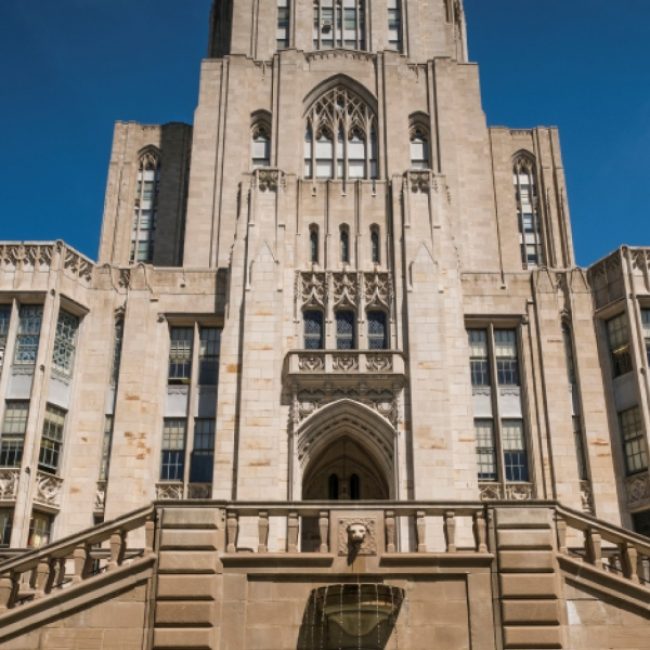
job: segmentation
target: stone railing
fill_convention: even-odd
[[[290,375],[306,377],[327,374],[363,375],[367,377],[387,375],[392,376],[405,376],[405,365],[402,353],[390,350],[359,350],[342,351],[306,350],[304,351],[291,351],[288,356],[288,371]]]
[[[650,586],[650,539],[596,519],[590,516],[558,505],[556,511],[556,524],[559,554],[577,559],[600,571],[604,571],[645,586]],[[576,546],[576,539],[580,542]]]
[[[78,585],[95,576],[114,571],[125,565],[129,565],[141,558],[148,559],[153,555],[155,524],[155,511],[152,505],[143,509],[33,551],[26,552],[14,559],[8,559],[0,564],[0,613],[43,598],[56,592]],[[129,532],[144,529],[145,548],[131,548],[128,543]]]

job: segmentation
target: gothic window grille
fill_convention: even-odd
[[[355,333],[355,329],[356,321],[354,312],[347,310],[340,310],[336,312],[336,345],[338,350],[351,350],[355,349],[356,340]]]
[[[646,355],[648,365],[650,368],[650,309],[642,309],[641,312],[642,317],[642,321],[644,332]]]
[[[310,258],[311,264],[317,264],[319,261],[319,233],[318,226],[312,225],[309,231]]]
[[[5,411],[0,438],[0,466],[5,467],[20,467],[22,459],[29,407],[29,401],[7,401]]]
[[[49,543],[51,537],[53,524],[54,520],[54,516],[40,511],[34,510],[30,521],[28,539],[28,546],[31,548],[39,548]]]
[[[523,426],[523,422],[518,419],[508,419],[502,421],[502,440],[504,459],[505,476],[507,481],[520,482],[525,482],[529,480],[527,452]]]
[[[72,375],[73,368],[76,349],[77,336],[79,325],[79,318],[61,309],[58,319],[54,343],[53,356],[53,369],[57,372],[67,377]]]
[[[368,346],[370,350],[383,350],[388,349],[388,336],[386,318],[386,313],[382,311],[367,311],[368,333]]]
[[[115,319],[114,332],[113,351],[111,371],[111,385],[116,387],[118,380],[121,361],[121,357],[124,331],[124,320],[121,316]]]
[[[347,264],[350,262],[350,242],[349,229],[346,225],[340,227],[340,255],[342,263]]]
[[[496,451],[494,435],[493,422],[491,419],[477,419],[475,422],[476,448],[478,467],[478,476],[479,480],[490,481],[496,481],[498,478],[496,460]]]
[[[270,126],[264,121],[259,120],[253,126],[251,134],[252,141],[251,145],[252,159],[252,163],[253,169],[261,168],[270,166],[271,131]]]
[[[648,460],[647,443],[642,421],[640,409],[637,406],[619,413],[619,423],[623,445],[626,468],[626,473],[629,475],[648,470]]]
[[[378,226],[372,226],[370,235],[371,241],[371,259],[374,264],[381,264],[381,248],[380,231]]]
[[[13,509],[3,508],[0,511],[0,547],[6,547],[10,546],[13,517]]]
[[[199,365],[199,376],[198,383],[201,385],[216,385],[218,378],[219,361],[221,337],[221,329],[210,327],[201,327],[200,332]]]
[[[290,0],[278,0],[277,7],[277,19],[276,44],[278,50],[289,48],[290,40]]]
[[[15,365],[33,365],[35,364],[38,351],[42,318],[42,306],[38,305],[21,305],[19,312],[19,319],[14,358]]]
[[[183,418],[165,418],[164,421],[162,447],[161,470],[161,475],[160,477],[162,481],[184,481],[185,453],[186,429],[186,420]]]
[[[140,157],[138,170],[131,241],[130,262],[149,262],[153,261],[154,244],[157,216],[160,173],[160,160],[156,152],[148,151]]]
[[[11,305],[0,305],[0,371],[2,370],[6,347],[11,314]]]
[[[418,115],[411,118],[409,131],[410,141],[410,167],[413,169],[425,170],[430,169],[430,140],[428,126],[424,123],[425,115]]]
[[[401,0],[388,0],[388,45],[389,49],[401,52],[402,50],[402,21]]]
[[[614,378],[624,375],[632,370],[632,361],[630,348],[628,323],[626,313],[621,314],[608,320],[606,324],[612,370]]]
[[[513,330],[495,330],[494,335],[498,384],[501,386],[519,386],[519,376],[516,332]]]
[[[340,48],[362,50],[366,50],[366,22],[364,0],[314,0],[313,42],[314,50],[336,48]]]
[[[193,336],[194,332],[192,327],[172,327],[170,331],[170,341],[169,364],[168,382],[171,384],[184,383],[189,383],[191,378],[192,352]]]
[[[110,454],[112,441],[113,427],[114,419],[112,415],[105,415],[104,422],[104,429],[102,443],[102,453],[100,465],[99,481],[106,481],[108,478],[110,463]]]
[[[196,418],[194,430],[194,448],[192,453],[190,473],[190,483],[212,483],[213,479],[213,464],[215,441],[215,423],[214,419],[204,418]]]
[[[322,350],[324,346],[323,312],[316,310],[304,311],[303,317],[304,321],[304,341],[305,349],[310,350]]]
[[[378,173],[377,156],[376,118],[373,112],[359,96],[344,87],[337,87],[328,91],[315,102],[308,112],[305,142],[305,177],[348,179],[361,179],[376,178]]]
[[[55,474],[58,472],[60,463],[63,444],[64,429],[65,425],[66,411],[49,403],[46,407],[40,446],[38,468],[45,472]]]
[[[534,268],[544,263],[543,257],[541,223],[534,162],[529,155],[521,155],[515,160],[513,178],[517,208],[522,263],[524,268]]]
[[[488,355],[487,332],[484,330],[469,330],[468,334],[470,353],[470,369],[472,386],[490,386],[490,375]]]

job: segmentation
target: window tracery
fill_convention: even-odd
[[[541,222],[537,189],[534,159],[525,153],[521,153],[515,158],[513,173],[513,179],[517,208],[522,263],[524,268],[534,268],[544,264],[542,244]]]
[[[305,159],[304,174],[306,178],[337,179],[360,179],[377,178],[377,138],[376,117],[373,110],[355,93],[342,86],[338,86],[329,90],[316,100],[308,111],[305,141]]]
[[[150,148],[142,154],[139,161],[131,241],[130,262],[149,262],[153,260],[155,234],[157,217],[160,171],[160,157],[156,149]]]

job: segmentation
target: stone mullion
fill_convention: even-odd
[[[357,348],[360,350],[368,350],[368,342],[366,326],[366,312],[367,306],[365,298],[365,277],[363,272],[359,271],[356,275],[357,281],[357,307],[358,311],[357,318],[358,327],[357,336]]]
[[[190,468],[192,453],[194,446],[194,419],[198,412],[198,384],[199,372],[200,328],[195,321],[194,326],[192,356],[192,369],[188,395],[186,418],[185,457],[183,483],[183,491],[185,498],[189,498]],[[215,427],[215,436],[216,434],[216,425]]]
[[[499,390],[498,375],[496,359],[496,349],[494,339],[494,325],[491,323],[488,328],[488,335],[487,339],[488,347],[488,357],[490,361],[490,371],[492,378],[492,388],[491,392],[492,406],[493,432],[493,438],[497,468],[497,477],[501,492],[503,497],[505,497],[505,488],[506,484],[505,471],[505,463],[502,440],[502,431],[499,398]]]

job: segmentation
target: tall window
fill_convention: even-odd
[[[371,259],[374,264],[381,264],[381,246],[380,231],[378,226],[372,226],[370,234],[371,244]]]
[[[210,327],[201,327],[200,332],[199,365],[199,376],[198,383],[201,385],[216,385],[218,378],[221,333],[221,329]]]
[[[402,25],[401,0],[388,0],[388,45],[391,50],[402,51]]]
[[[38,305],[20,305],[19,316],[18,331],[16,339],[14,358],[15,365],[34,365],[37,357],[39,344],[42,319],[42,306]]]
[[[313,49],[343,48],[365,50],[366,46],[365,25],[365,13],[363,0],[314,0]]]
[[[163,430],[161,470],[161,480],[166,481],[183,481],[184,477],[185,450],[186,430],[186,420],[183,418],[165,418]]]
[[[11,314],[11,305],[0,305],[0,372],[2,369],[6,349],[9,326]]]
[[[290,38],[290,7],[289,0],[278,0],[277,7],[278,12],[277,17],[276,46],[278,50],[289,48]]]
[[[411,117],[410,126],[410,168],[425,170],[431,168],[430,159],[430,142],[428,126],[426,124],[427,116],[423,114],[417,114]]]
[[[310,260],[312,264],[317,264],[319,261],[319,230],[317,225],[311,225],[309,231]]]
[[[497,377],[499,385],[504,386],[519,386],[519,376],[516,332],[513,330],[495,330],[494,335],[497,372]]]
[[[470,369],[472,386],[490,386],[490,374],[488,356],[487,331],[483,330],[469,330],[468,335],[470,351]]]
[[[386,312],[377,310],[375,311],[367,311],[368,333],[368,346],[370,350],[384,350],[388,348],[388,342],[386,318]]]
[[[251,135],[252,141],[251,145],[252,157],[252,163],[253,169],[270,166],[271,131],[269,123],[265,120],[259,120],[253,125]]]
[[[340,310],[336,312],[336,344],[338,350],[353,350],[356,346],[355,328],[356,322],[354,311],[344,310]]]
[[[39,548],[46,545],[50,542],[52,528],[54,519],[53,515],[33,510],[29,527],[28,546],[31,548]]]
[[[202,418],[195,418],[194,441],[194,447],[191,460],[190,479],[190,483],[212,483],[213,477],[213,464],[215,440],[215,423],[214,419]]]
[[[160,159],[157,151],[150,149],[140,156],[137,180],[131,243],[130,262],[149,262],[153,261],[154,244],[157,216],[160,173]]]
[[[323,312],[316,310],[304,311],[303,317],[304,321],[304,343],[305,349],[312,350],[320,350],[324,348]]]
[[[114,419],[112,415],[106,415],[104,421],[104,429],[102,443],[102,453],[100,465],[99,481],[106,481],[108,478],[110,463],[110,456]]]
[[[350,262],[350,243],[349,228],[344,225],[340,227],[340,252],[341,262],[346,264]]]
[[[7,401],[4,416],[1,435],[0,436],[0,466],[5,467],[20,467],[22,459],[29,407],[29,401]]]
[[[488,481],[494,481],[498,480],[496,458],[496,452],[493,423],[492,419],[475,419],[476,448],[478,467],[478,476],[479,480]]]
[[[313,103],[308,112],[305,140],[305,177],[351,179],[377,178],[377,152],[376,119],[375,114],[365,102],[353,92],[344,87],[337,87],[328,91]]]
[[[650,309],[641,309],[642,322],[644,331],[645,344],[646,350],[646,354],[649,367],[650,365]]]
[[[59,469],[62,451],[66,411],[49,403],[46,407],[39,454],[38,468],[43,471],[49,473],[56,474]]]
[[[521,481],[525,482],[529,480],[528,465],[526,445],[522,421],[518,419],[507,419],[502,421],[502,440],[504,459],[505,477],[507,481]]]
[[[0,547],[9,547],[11,540],[11,536],[13,517],[13,509],[3,508],[0,511]]]
[[[169,365],[168,381],[170,384],[181,383],[189,383],[191,378],[192,351],[193,331],[193,327],[172,327],[170,331],[170,342]]]
[[[616,377],[626,374],[632,370],[632,360],[630,350],[628,322],[626,313],[623,313],[607,321],[606,325],[613,376]]]
[[[634,407],[619,413],[619,422],[623,445],[626,469],[628,475],[647,470],[648,468],[648,457],[646,435],[644,430],[640,411],[639,407]]]
[[[71,377],[73,368],[76,348],[77,335],[79,324],[79,318],[61,309],[58,319],[54,343],[53,356],[53,369],[57,372],[67,377]]]
[[[514,174],[513,178],[517,208],[522,263],[524,268],[533,268],[544,264],[541,234],[541,224],[535,174],[535,162],[529,155],[522,154],[516,158],[514,165]]]

